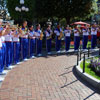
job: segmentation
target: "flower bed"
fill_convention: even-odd
[[[100,80],[100,58],[98,57],[94,57],[96,58],[87,59],[85,62],[85,72],[90,75],[94,77],[95,78]],[[80,66],[83,70],[83,60],[80,65]]]

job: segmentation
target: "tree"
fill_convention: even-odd
[[[53,19],[55,17],[59,19],[59,20],[63,18],[65,18],[68,24],[74,19],[75,20],[80,20],[88,18],[94,14],[96,13],[97,9],[97,0],[25,0],[25,6],[29,7],[30,10],[27,13],[25,12],[20,13],[15,11],[15,7],[18,6],[20,6],[19,1],[20,0],[7,0],[7,4],[8,10],[12,18],[12,19],[19,20],[20,18],[24,19],[28,19],[29,21],[33,21],[34,18],[42,20]]]
[[[4,19],[6,19],[7,11],[6,4],[6,0],[0,0],[0,16]]]
[[[6,0],[0,0],[0,9],[2,9],[6,8]]]
[[[97,7],[96,0],[62,0],[64,1],[61,0],[61,3],[58,5],[57,10],[58,12],[62,12],[58,14],[60,15],[56,15],[61,18],[63,17],[66,18],[68,25],[70,23],[71,19],[77,19],[81,20],[85,18],[87,18],[96,13],[97,9]]]
[[[24,5],[20,5],[20,4],[19,0],[7,0],[7,4],[8,12],[9,12],[12,19],[17,20],[26,20],[27,19],[29,21],[33,21],[35,13],[34,14],[35,10],[34,12],[35,8],[35,0],[25,0],[25,2],[24,6],[29,8],[29,12],[23,12],[25,11],[19,12],[15,11],[15,7],[18,6],[18,7],[22,7]]]
[[[60,18],[58,19],[66,18],[68,24],[69,22],[70,24],[71,19],[80,19],[80,20],[84,18],[87,18],[94,14],[97,10],[97,3],[96,5],[97,0],[35,0],[37,1],[36,4],[37,5],[36,8],[37,15],[38,17],[40,16],[41,18],[44,17],[50,18],[55,17],[53,16]]]
[[[54,17],[54,12],[55,14],[54,7],[55,7],[54,0],[36,0],[36,6],[35,10],[36,14],[36,18],[40,19],[43,18],[48,18],[46,19]]]

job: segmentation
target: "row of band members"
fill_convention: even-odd
[[[23,26],[20,28],[14,29],[16,28],[11,28],[8,24],[7,26],[3,28],[2,26],[2,22],[0,22],[0,73],[2,73],[3,72],[5,65],[8,70],[12,64],[13,61],[15,64],[19,63],[21,57],[21,60],[26,60],[28,56],[29,55],[34,58],[34,52],[36,47],[36,52],[37,56],[41,56],[42,49],[42,45],[43,33],[41,29],[40,24],[37,25],[35,31],[32,25],[29,28],[29,30],[27,30],[27,21],[24,21]],[[70,48],[70,44],[72,31],[70,27],[68,25],[64,31],[62,31],[62,30],[59,25],[58,25],[54,32],[56,35],[56,49],[57,53],[60,53],[61,41],[61,39],[65,33],[65,43],[66,53]],[[46,45],[47,53],[50,54],[51,54],[51,44],[53,31],[51,30],[51,26],[49,25],[48,24],[47,28],[44,33],[45,33],[46,37]],[[79,47],[80,43],[80,31],[76,26],[74,29],[74,50],[77,51]],[[92,37],[91,42],[91,48],[94,49],[96,45],[97,36],[97,32],[98,28],[94,25],[91,29],[91,33]],[[83,49],[85,50],[87,46],[88,40],[88,36],[90,31],[88,27],[83,27],[82,31],[83,33]]]

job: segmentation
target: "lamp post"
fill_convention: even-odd
[[[24,0],[20,0],[20,4],[24,4]]]
[[[23,18],[22,12],[28,12],[29,10],[29,8],[24,6],[24,2],[25,4],[24,0],[20,0],[20,7],[16,6],[15,9],[15,11],[20,12],[21,16],[21,22],[22,20],[22,16]]]

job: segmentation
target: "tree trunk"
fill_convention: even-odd
[[[69,15],[67,18],[66,16],[66,21],[68,25],[71,24],[70,21],[71,17]]]

